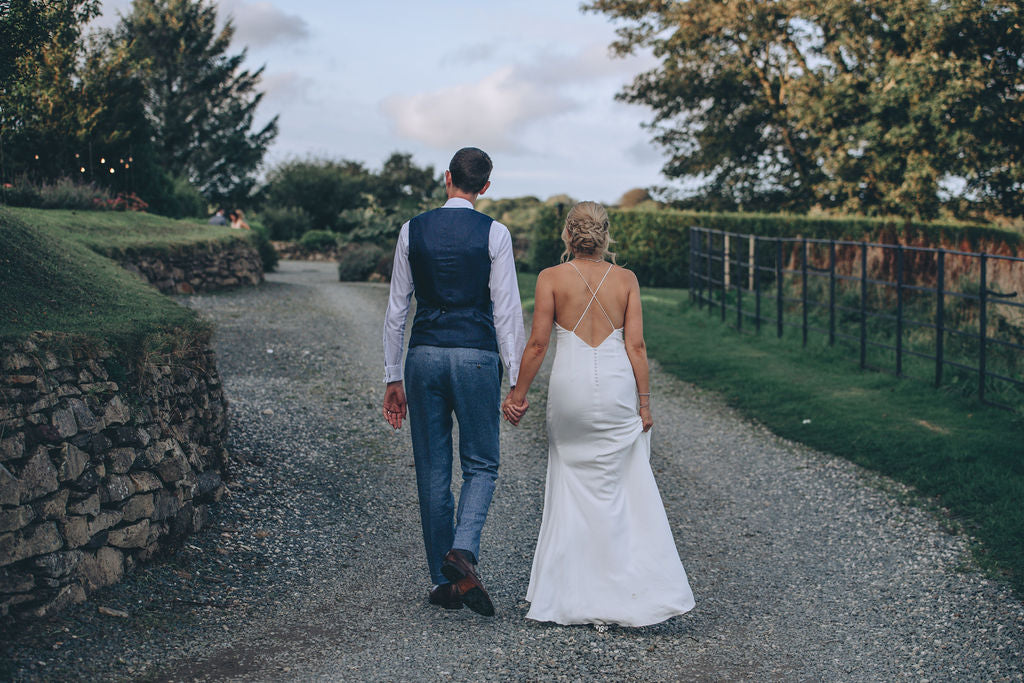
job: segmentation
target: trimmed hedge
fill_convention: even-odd
[[[967,251],[979,251],[983,244],[989,252],[997,248],[1007,253],[1018,253],[1024,244],[1024,235],[990,226],[964,223],[920,223],[884,218],[805,216],[774,214],[720,213],[671,210],[613,210],[609,211],[612,238],[616,241],[611,248],[617,255],[617,262],[635,272],[643,286],[685,287],[688,279],[689,227],[698,227],[763,236],[802,236],[810,238],[849,240],[953,247]],[[557,264],[564,247],[560,237],[565,216],[553,207],[544,207],[533,227],[528,258],[528,266],[535,271]]]

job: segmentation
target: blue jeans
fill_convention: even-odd
[[[431,579],[436,585],[448,582],[440,571],[444,555],[452,548],[467,550],[479,557],[480,537],[494,490],[499,467],[500,361],[497,352],[466,348],[446,348],[430,346],[415,346],[408,350],[405,368],[405,386],[417,481],[423,534]],[[457,511],[453,521],[454,499],[451,488],[453,455],[452,439],[453,413],[459,424],[459,455],[463,481]]]

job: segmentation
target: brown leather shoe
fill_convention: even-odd
[[[453,610],[460,609],[464,606],[461,596],[455,590],[453,584],[448,583],[435,586],[429,591],[428,600],[430,604],[441,606],[445,609]]]
[[[445,577],[449,579],[454,591],[461,599],[462,603],[475,612],[485,616],[493,616],[495,612],[493,605],[487,593],[475,572],[474,566],[462,551],[457,549],[451,549],[445,557],[441,570]]]

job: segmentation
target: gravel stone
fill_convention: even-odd
[[[502,471],[482,540],[481,573],[499,612],[491,619],[429,606],[408,427],[394,433],[380,417],[383,372],[380,333],[388,286],[338,282],[334,263],[286,262],[261,287],[181,299],[215,323],[218,363],[232,411],[227,494],[210,508],[212,524],[172,553],[142,566],[46,623],[22,625],[1,640],[11,680],[404,680],[1024,680],[1024,606],[1006,585],[977,570],[970,552],[973,540],[959,533],[942,510],[906,488],[837,458],[785,441],[726,407],[714,395],[673,379],[654,365],[651,373],[655,396],[652,466],[698,604],[692,613],[639,629],[572,627],[527,622],[525,594],[541,515],[547,451],[544,430],[546,367],[531,396],[532,407],[518,429],[502,424]],[[129,614],[116,620],[97,613],[97,604]],[[110,576],[120,570],[119,558],[110,557]],[[87,552],[80,566],[98,565]]]

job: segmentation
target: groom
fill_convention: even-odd
[[[449,609],[467,607],[488,617],[495,613],[492,603],[476,573],[480,537],[495,486],[499,463],[499,426],[502,362],[508,370],[510,382],[514,386],[526,340],[510,233],[504,225],[473,209],[476,199],[488,189],[492,163],[486,152],[468,146],[455,154],[444,177],[448,199],[444,206],[414,217],[402,226],[396,248],[384,329],[385,375],[384,417],[395,430],[409,414],[423,534],[431,580],[429,603]],[[459,423],[459,456],[463,482],[456,514],[452,492],[452,413]],[[405,366],[404,388],[401,359],[407,315],[413,293],[418,301]]]

